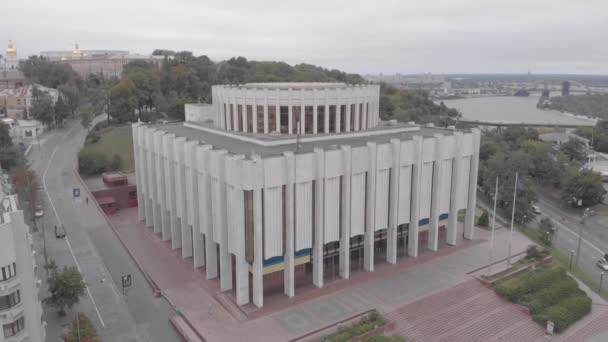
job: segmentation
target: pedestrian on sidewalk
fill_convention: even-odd
[[[86,199],[86,203],[88,206],[89,199],[87,195]]]

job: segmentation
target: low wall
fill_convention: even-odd
[[[104,197],[112,197],[115,199],[117,207],[120,208],[137,207],[137,197],[130,197],[129,194],[137,190],[135,185],[128,185],[126,186],[121,186],[100,190],[92,191],[92,194],[95,199],[98,199]]]

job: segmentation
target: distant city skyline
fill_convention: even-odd
[[[240,55],[252,60],[284,61],[290,64],[307,63],[358,73],[415,74],[428,72],[437,73],[534,73],[605,74],[608,69],[608,46],[598,39],[608,34],[608,2],[592,0],[571,2],[540,0],[532,2],[520,0],[496,1],[467,0],[406,3],[401,1],[382,1],[359,3],[348,1],[327,2],[318,0],[292,3],[263,0],[254,3],[236,0],[223,3],[204,4],[189,0],[161,3],[108,0],[96,3],[56,0],[50,6],[40,0],[1,3],[0,8],[5,15],[0,23],[2,54],[9,39],[13,40],[22,58],[47,50],[71,50],[76,42],[83,50],[106,49],[128,50],[134,53],[149,54],[156,48],[191,51],[196,55],[208,55],[214,62]]]

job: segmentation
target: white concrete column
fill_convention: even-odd
[[[165,192],[167,199],[167,220],[166,225],[163,226],[162,237],[163,241],[173,240],[173,231],[177,229],[177,211],[176,194],[175,171],[174,146],[175,134],[166,134],[164,143],[165,157],[165,177],[164,182],[165,188]]]
[[[275,118],[276,124],[275,129],[277,133],[280,133],[281,132],[280,121],[280,90],[276,90],[276,94],[275,113]]]
[[[392,168],[390,172],[390,180],[389,191],[390,195],[389,200],[389,211],[387,235],[387,262],[393,264],[397,263],[397,230],[399,211],[399,191],[400,187],[399,182],[401,165],[400,167],[401,144],[400,139],[391,139],[392,157]]]
[[[364,240],[364,264],[363,266],[366,271],[374,271],[374,237],[376,222],[375,218],[376,198],[376,184],[377,162],[377,146],[375,142],[367,142],[368,152],[368,156],[369,160],[366,187],[366,216]]]
[[[252,117],[253,123],[252,127],[253,133],[258,133],[258,120],[257,101],[257,94],[256,90],[253,90],[252,111]]]
[[[137,189],[138,209],[138,221],[142,221],[144,218],[144,207],[145,207],[142,195],[143,192],[142,177],[141,157],[140,153],[141,153],[140,143],[139,128],[142,124],[138,122],[133,124],[132,125],[132,131],[134,155],[134,161],[136,169],[136,185]]]
[[[313,134],[317,134],[318,132],[318,108],[317,95],[318,97],[317,91],[316,89],[313,89]]]
[[[350,132],[350,109],[351,105],[350,100],[346,106],[346,119],[345,117],[346,122],[344,124],[344,131],[346,132]]]
[[[207,194],[202,194],[198,191],[199,187],[198,183],[199,179],[198,170],[198,161],[199,155],[198,150],[199,146],[197,141],[192,143],[189,153],[191,159],[189,163],[190,171],[188,177],[190,177],[190,190],[188,191],[189,199],[188,215],[191,221],[193,245],[193,267],[196,268],[204,266],[204,254],[205,256],[204,236],[201,230],[201,226],[202,226],[199,213],[200,207],[200,197]]]
[[[181,248],[183,243],[182,236],[183,221],[185,220],[183,207],[184,205],[184,197],[183,195],[185,192],[183,180],[184,177],[183,172],[183,160],[184,154],[183,149],[186,138],[182,137],[177,137],[174,139],[173,154],[174,159],[173,162],[173,171],[175,186],[175,197],[176,207],[175,214],[176,220],[175,225],[172,225],[172,248],[175,249]]]
[[[313,284],[318,287],[324,287],[323,257],[324,235],[324,188],[325,166],[325,157],[324,150],[320,148],[314,148],[315,157],[316,175],[315,184],[314,203],[315,207],[314,228],[314,238],[312,251],[313,255]]]
[[[227,224],[228,220],[226,180],[226,163],[227,151],[220,151],[217,159],[218,165],[218,173],[219,177],[217,189],[217,195],[219,199],[218,203],[219,227],[220,231],[219,244],[220,274],[220,287],[221,291],[224,291],[232,289],[232,258],[228,248],[228,235]]]
[[[264,119],[264,134],[268,134],[269,132],[269,115],[268,102],[268,98],[269,94],[267,89],[263,89],[264,97],[264,107],[263,111]]]
[[[294,197],[295,167],[295,157],[292,151],[284,152],[286,168],[286,173],[285,208],[285,232],[284,275],[284,293],[289,297],[293,297],[295,293],[294,263],[295,259],[295,235],[294,226],[295,222]]]
[[[335,125],[335,131],[336,133],[340,133],[341,131],[340,127],[341,123],[341,105],[339,101],[338,101],[336,105]]]
[[[458,210],[458,199],[459,195],[458,193],[461,188],[461,184],[462,178],[461,174],[462,160],[462,132],[454,132],[454,138],[452,166],[451,178],[450,201],[446,242],[450,245],[455,245],[457,240]],[[445,147],[449,149],[449,146]]]
[[[360,129],[360,106],[359,99],[357,98],[355,98],[355,110],[354,127],[354,131],[359,131]]]
[[[154,204],[153,200],[154,182],[152,171],[152,167],[153,163],[152,158],[153,154],[151,150],[152,150],[152,140],[151,136],[152,130],[151,128],[144,128],[145,160],[145,173],[144,171],[146,182],[146,203],[145,220],[146,226],[151,226],[155,223],[153,221],[154,215]]]
[[[211,185],[210,170],[210,157],[212,145],[204,145],[198,147],[198,156],[197,160],[198,164],[199,180],[198,185],[199,199],[199,218],[201,225],[201,233],[204,234],[206,275],[207,279],[212,279],[218,277],[217,258],[218,258],[216,245],[214,241],[213,230],[213,214],[216,209],[214,204],[214,190]]]
[[[329,133],[330,114],[329,111],[329,89],[325,88],[324,90],[325,94],[324,114],[324,133]]]
[[[440,134],[434,134],[435,146],[433,168],[433,172],[431,192],[431,213],[429,231],[428,246],[429,250],[434,251],[438,250],[439,221],[440,209],[440,192],[442,188],[443,181],[443,162],[442,158],[443,152],[443,136]],[[447,194],[443,194],[445,197]]]
[[[249,265],[246,259],[245,250],[244,207],[244,190],[237,188],[233,188],[231,201],[230,216],[232,219],[232,226],[233,234],[240,236],[237,238],[238,244],[235,249],[235,260],[236,292],[236,301],[237,305],[243,305],[249,303]]]
[[[368,104],[367,102],[363,102],[363,118],[361,124],[361,129],[364,130],[368,128],[368,124],[369,110]]]
[[[289,105],[288,112],[288,134],[293,134],[293,111],[292,94],[292,90],[290,87],[288,90],[288,107]]]
[[[234,131],[240,132],[241,130],[241,123],[238,118],[238,107],[236,98],[235,94],[237,90],[233,89],[230,91],[232,92],[232,96],[231,100],[232,108],[233,121]]]
[[[408,255],[412,257],[418,257],[419,225],[419,210],[420,192],[422,179],[423,159],[423,140],[422,136],[417,135],[413,137],[415,151],[414,162],[412,166],[412,176],[410,221],[408,231]]]
[[[476,204],[476,198],[477,182],[479,158],[480,138],[480,130],[476,128],[472,129],[473,141],[470,171],[469,175],[468,198],[464,229],[464,237],[467,239],[473,239],[475,234],[475,225],[474,227]]]
[[[351,191],[352,169],[352,155],[351,146],[343,145],[341,147],[343,159],[344,174],[341,180],[341,205],[342,209],[341,214],[340,244],[339,267],[340,276],[344,279],[348,279],[350,276],[350,230],[351,208]]]
[[[305,123],[305,108],[303,94],[302,92],[300,102],[301,100],[300,111],[300,132],[298,132],[302,135],[304,135],[306,130]]]
[[[241,94],[242,95],[241,102],[241,109],[243,121],[243,125],[242,129],[243,133],[248,131],[248,124],[247,105],[247,101],[246,94],[247,94],[246,90],[243,90]]]
[[[162,137],[164,134],[164,132],[159,130],[155,132],[153,137],[154,143],[154,153],[155,157],[154,159],[155,189],[155,193],[156,201],[155,206],[157,209],[155,213],[156,215],[154,219],[154,232],[158,234],[162,233],[163,218],[165,217],[163,208],[165,199],[163,187],[158,185],[163,183],[163,175],[162,173],[163,169],[162,158],[163,160],[162,149]]]
[[[253,303],[258,307],[263,307],[263,231],[262,208],[262,189],[255,189],[253,192],[253,214],[254,236],[253,249],[254,247],[254,258],[252,268]],[[253,163],[255,168],[262,162],[258,161]]]

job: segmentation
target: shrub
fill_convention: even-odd
[[[568,298],[544,310],[540,313],[533,316],[534,320],[543,325],[545,325],[547,321],[551,321],[554,323],[555,331],[559,333],[565,330],[569,326],[590,312],[592,303],[591,299],[585,295],[581,295]]]
[[[489,225],[489,216],[487,212],[488,211],[483,211],[483,212],[479,217],[477,221],[477,225],[483,227],[488,227]]]
[[[368,332],[373,330],[377,327],[385,325],[385,321],[377,311],[373,311],[368,315],[362,317],[360,321],[356,324],[348,328],[343,329],[336,333],[327,336],[321,339],[321,341],[326,342],[345,342],[350,341],[354,338],[362,335]]]
[[[541,290],[535,293],[527,305],[529,308],[532,314],[540,313],[544,309],[556,304],[562,300],[570,297],[584,295],[584,292],[578,288],[578,284],[575,280],[568,276],[560,281],[553,284],[549,287]]]
[[[500,282],[496,286],[496,292],[514,302],[520,303],[524,300],[526,295],[532,293],[549,286],[553,283],[566,275],[565,271],[563,269],[556,267],[546,267]]]
[[[79,313],[78,316],[79,321],[73,320],[70,325],[69,332],[63,336],[64,342],[90,341],[92,342],[97,341],[97,333],[94,326],[88,317],[83,313]]]
[[[535,245],[529,245],[526,251],[526,259],[535,260],[540,260],[543,256],[541,252],[537,246]]]
[[[398,336],[393,336],[389,337],[380,335],[378,336],[371,336],[364,339],[364,342],[407,342],[402,337]]]
[[[119,154],[114,154],[111,161],[110,160],[109,169],[113,171],[117,171],[121,169],[122,164],[122,160]]]
[[[108,161],[106,156],[102,153],[87,149],[88,148],[83,148],[78,155],[79,171],[80,173],[89,175],[102,173],[106,171],[108,167]]]
[[[85,144],[94,144],[98,142],[101,138],[100,134],[95,131],[90,131],[85,140]]]

